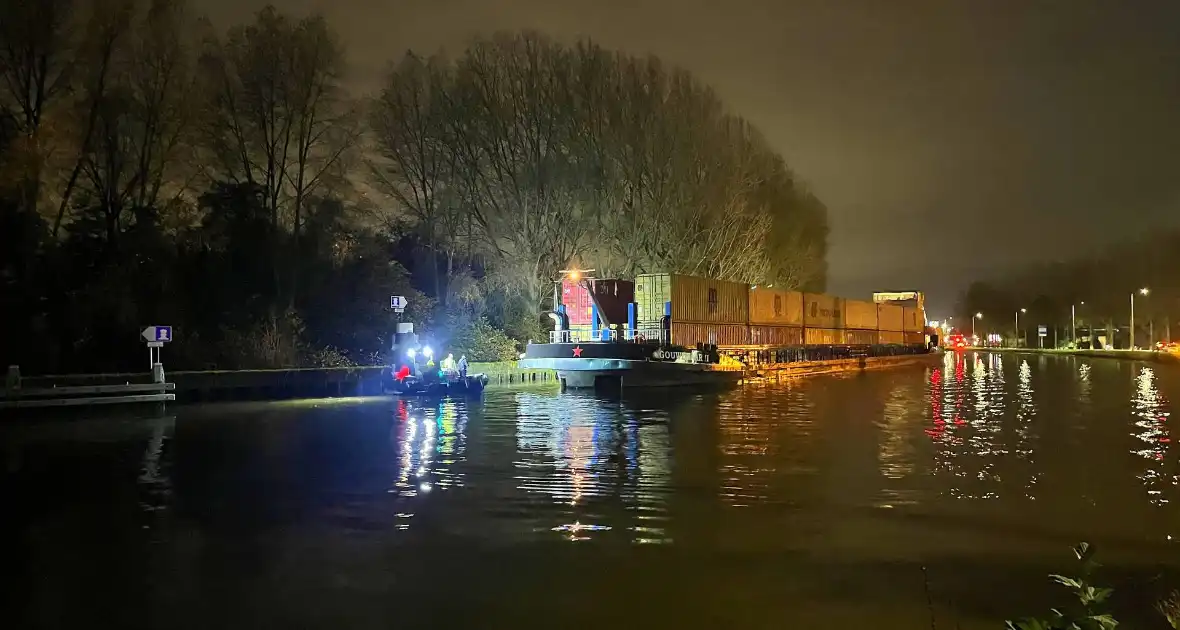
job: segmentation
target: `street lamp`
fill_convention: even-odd
[[[1134,339],[1135,332],[1134,327],[1134,302],[1135,294],[1133,291],[1130,295],[1130,320],[1129,343],[1129,348],[1133,350],[1135,348]],[[1144,287],[1137,292],[1146,297],[1150,292],[1148,288]]]
[[[1025,308],[1020,308],[1015,314],[1015,343],[1016,347],[1020,347],[1020,340],[1019,317],[1021,313],[1025,313],[1027,312]]]
[[[977,312],[972,318],[972,328],[973,344],[978,344],[978,338],[976,332],[975,320],[982,319],[983,316],[981,312]]]
[[[1071,333],[1072,343],[1075,349],[1077,349],[1076,322],[1076,305],[1071,304]],[[1085,305],[1085,301],[1081,301],[1080,305]]]

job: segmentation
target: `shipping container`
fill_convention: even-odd
[[[874,330],[844,330],[844,343],[850,345],[875,345],[879,343],[878,331]]]
[[[786,291],[764,288],[750,289],[750,304],[749,309],[750,323],[760,325],[778,325],[801,326],[803,318],[803,294],[793,291]]]
[[[904,316],[903,307],[889,304],[878,304],[878,330],[882,331],[897,332],[904,332],[903,322]]]
[[[904,332],[905,345],[926,345],[926,336],[924,332]]]
[[[878,333],[879,339],[879,343],[883,345],[901,345],[905,343],[905,333],[901,331],[885,331],[883,330]]]
[[[844,331],[838,329],[822,328],[809,328],[805,328],[805,341],[806,345],[842,345],[845,343],[844,338]]]
[[[748,326],[741,324],[718,324],[678,322],[674,319],[671,326],[672,344],[693,348],[698,344],[722,346],[744,346],[749,345],[748,336]]]
[[[565,306],[571,325],[592,325],[592,309],[593,301],[590,294],[592,288],[594,296],[608,321],[613,324],[621,324],[627,322],[627,305],[635,300],[634,283],[628,280],[610,279],[600,279],[573,281],[567,278],[562,280],[562,302]],[[589,283],[590,289],[586,288]]]
[[[919,307],[903,307],[903,330],[908,333],[919,332],[924,332],[926,323],[924,313]]]
[[[843,321],[842,304],[844,300],[834,296],[824,294],[802,293],[804,303],[803,324],[805,328],[831,329],[835,330],[842,329]]]
[[[876,331],[878,327],[878,305],[871,302],[852,300],[845,300],[844,309],[844,330],[853,330]]]
[[[772,346],[776,347],[799,346],[803,344],[803,329],[799,326],[752,325],[749,328],[749,344],[755,346]]]
[[[672,305],[672,321],[687,323],[746,324],[749,320],[749,284],[724,281],[677,274],[644,274],[637,277],[635,290],[639,322],[657,322],[664,316],[664,304],[669,301]]]
[[[589,326],[591,322],[591,301],[589,292],[580,282],[565,278],[561,284],[561,301],[564,306],[571,326]]]

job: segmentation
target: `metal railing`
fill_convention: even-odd
[[[549,343],[632,342],[646,342],[667,344],[669,340],[669,332],[656,326],[655,328],[621,329],[601,329],[596,332],[591,330],[554,330],[549,332]]]

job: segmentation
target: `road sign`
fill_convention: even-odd
[[[1038,336],[1041,337],[1047,337],[1047,326],[1043,325],[1039,325],[1038,328]]]
[[[396,295],[391,297],[391,308],[396,311],[400,312],[404,310],[407,306],[408,302],[404,296]]]
[[[164,343],[172,341],[173,339],[171,326],[150,326],[141,331],[141,336],[145,341],[152,342],[159,342]]]

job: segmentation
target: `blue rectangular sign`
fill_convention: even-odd
[[[172,326],[149,326],[142,331],[141,336],[144,340],[151,342],[169,342],[173,340],[172,330]]]

